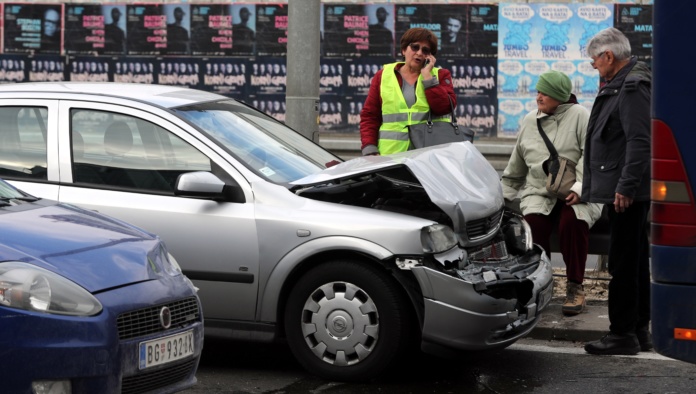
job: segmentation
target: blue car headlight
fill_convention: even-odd
[[[448,226],[440,224],[436,224],[434,225],[428,226],[421,229],[421,240],[423,251],[426,253],[440,253],[448,250],[457,245],[457,238],[453,230]]]
[[[33,265],[16,261],[0,263],[0,306],[47,313],[75,316],[92,316],[101,312],[102,306],[96,298],[83,288],[71,281],[55,273]]]

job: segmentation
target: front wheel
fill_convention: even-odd
[[[298,282],[291,292],[286,306],[284,323],[289,346],[297,359],[307,370],[324,378],[345,381],[362,381],[370,379],[382,373],[407,346],[413,329],[406,298],[397,283],[382,270],[352,261],[334,261],[322,265],[306,273]]]

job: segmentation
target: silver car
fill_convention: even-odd
[[[242,102],[208,92],[158,85],[57,83],[0,85],[0,175],[31,194],[95,210],[128,221],[164,238],[186,274],[200,290],[207,336],[268,342],[284,338],[301,364],[313,373],[333,380],[365,380],[378,375],[417,340],[425,351],[494,349],[506,347],[533,330],[552,294],[552,270],[546,254],[531,242],[530,229],[522,217],[505,209],[498,174],[469,141],[380,157],[367,157],[343,161],[291,129]]]

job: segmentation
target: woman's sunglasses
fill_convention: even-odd
[[[423,54],[427,56],[431,54],[431,51],[429,47],[424,46],[420,46],[420,45],[416,43],[412,43],[408,46],[412,49],[413,52],[417,52],[420,50],[421,50]]]

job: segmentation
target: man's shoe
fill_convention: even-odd
[[[635,334],[631,333],[623,335],[609,333],[600,340],[588,343],[584,347],[587,353],[598,355],[634,355],[638,354],[641,348]]]
[[[640,327],[636,329],[635,334],[638,340],[640,347],[640,351],[649,351],[653,349],[653,345],[650,332],[648,326],[643,326],[645,327]]]
[[[563,314],[569,316],[576,315],[580,313],[584,310],[586,302],[585,301],[585,294],[582,285],[568,281],[567,284],[567,291],[566,298],[562,306],[562,310]]]

